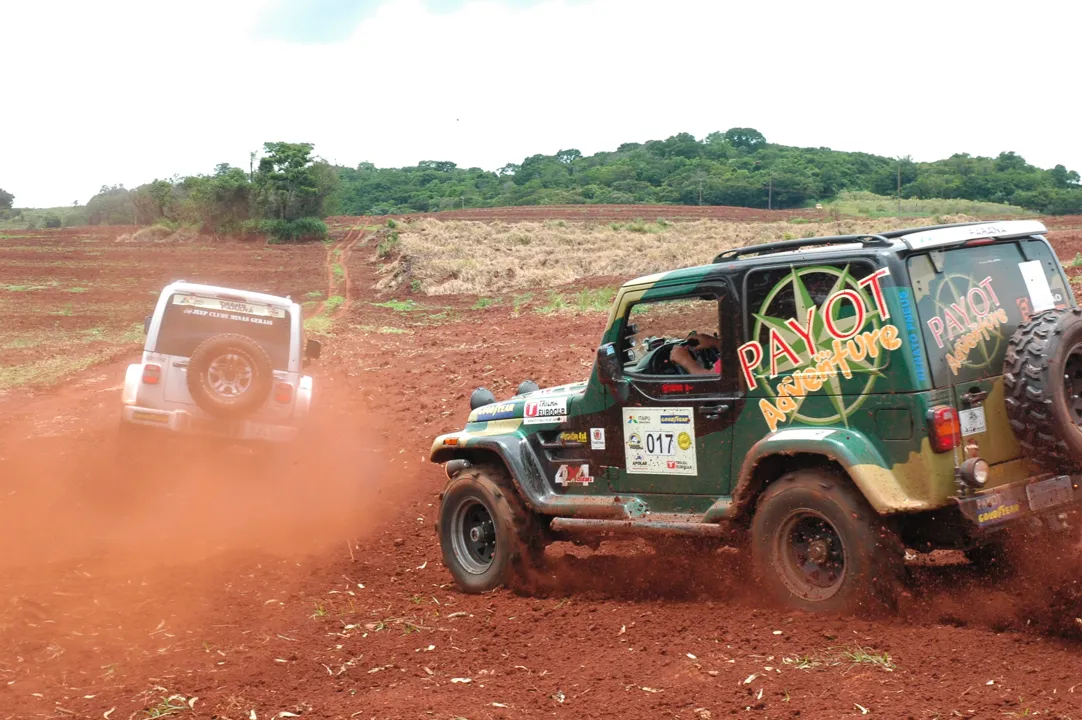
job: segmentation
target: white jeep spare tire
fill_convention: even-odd
[[[273,384],[273,369],[269,355],[257,342],[243,335],[228,333],[210,337],[198,346],[190,357],[187,374],[187,385],[194,402],[207,413],[223,419],[235,419],[253,412],[262,406],[270,395]]]

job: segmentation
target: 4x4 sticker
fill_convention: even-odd
[[[883,295],[882,280],[890,275],[889,269],[883,268],[858,281],[851,275],[849,267],[811,266],[795,269],[769,291],[755,317],[753,338],[768,337],[767,349],[756,339],[738,347],[738,357],[742,373],[749,390],[755,390],[763,380],[766,392],[777,400],[762,398],[758,405],[772,433],[780,423],[795,420],[810,424],[825,425],[840,422],[848,425],[848,417],[862,405],[886,364],[886,354],[903,345],[898,327],[884,322],[891,317]],[[800,412],[806,396],[825,388],[834,411],[816,415]],[[816,274],[834,277],[833,285],[820,306],[815,303],[805,281]],[[780,296],[790,288],[797,317],[778,317],[774,308],[782,303]],[[775,387],[766,382],[783,373],[792,373]]]
[[[568,465],[564,464],[559,466],[554,479],[557,484],[566,486],[574,483],[585,485],[592,483],[594,479],[590,474],[589,464],[575,465]]]
[[[697,475],[697,464],[693,408],[623,408],[623,417],[625,460],[626,471],[631,474]]]

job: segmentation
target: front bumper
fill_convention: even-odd
[[[998,529],[1029,518],[1075,511],[1082,505],[1082,475],[1044,475],[980,491],[967,497],[956,500],[963,515],[981,531]]]
[[[183,410],[161,410],[128,406],[123,407],[122,421],[135,425],[155,428],[165,431],[181,434],[210,436],[240,441],[275,442],[280,443],[295,440],[299,428],[293,426],[277,425],[246,419],[229,421],[196,416]]]

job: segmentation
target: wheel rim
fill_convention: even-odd
[[[250,361],[244,356],[233,353],[229,353],[216,357],[207,369],[208,384],[215,394],[225,398],[233,398],[244,394],[251,387],[254,374],[254,370]]]
[[[497,535],[494,521],[487,507],[475,498],[466,498],[459,502],[452,515],[451,526],[452,549],[459,565],[472,574],[482,574],[492,565],[497,545]]]
[[[1064,380],[1066,404],[1072,420],[1076,426],[1082,427],[1082,343],[1071,348],[1067,356],[1064,367]]]
[[[792,511],[785,519],[775,538],[774,556],[783,582],[793,594],[810,601],[822,601],[831,598],[839,591],[846,576],[845,548],[835,527],[820,513],[806,509]]]

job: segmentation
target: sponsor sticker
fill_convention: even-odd
[[[594,478],[590,475],[589,464],[575,465],[565,465],[560,466],[555,476],[555,482],[560,485],[567,486],[573,484],[578,484],[587,485],[593,482]]]
[[[583,430],[581,431],[566,431],[559,433],[558,438],[560,441],[565,442],[585,444],[587,441],[587,432]]]
[[[132,414],[133,420],[152,422],[160,424],[169,424],[169,415],[137,411]]]
[[[623,410],[625,463],[628,474],[693,475],[697,475],[697,458],[694,440],[695,432],[692,408],[636,408]]]
[[[1032,304],[1031,312],[1035,313],[1054,308],[1056,304],[1045,272],[1043,262],[1038,260],[1019,263],[1019,268],[1028,290]]]
[[[502,403],[485,406],[477,410],[476,418],[478,422],[505,419],[510,418],[514,416],[514,403]]]
[[[591,428],[590,434],[591,442],[591,450],[606,450],[605,429],[603,428]]]
[[[565,423],[568,419],[566,415],[560,416],[527,417],[523,419],[523,425],[556,424]]]
[[[173,297],[172,304],[208,310],[213,310],[275,318],[286,318],[286,312],[284,308],[258,303],[225,300],[218,298],[181,293],[175,293]]]
[[[567,397],[561,397],[559,398],[545,398],[526,402],[524,409],[524,417],[528,419],[531,418],[541,418],[559,416],[565,416],[567,413]]]

